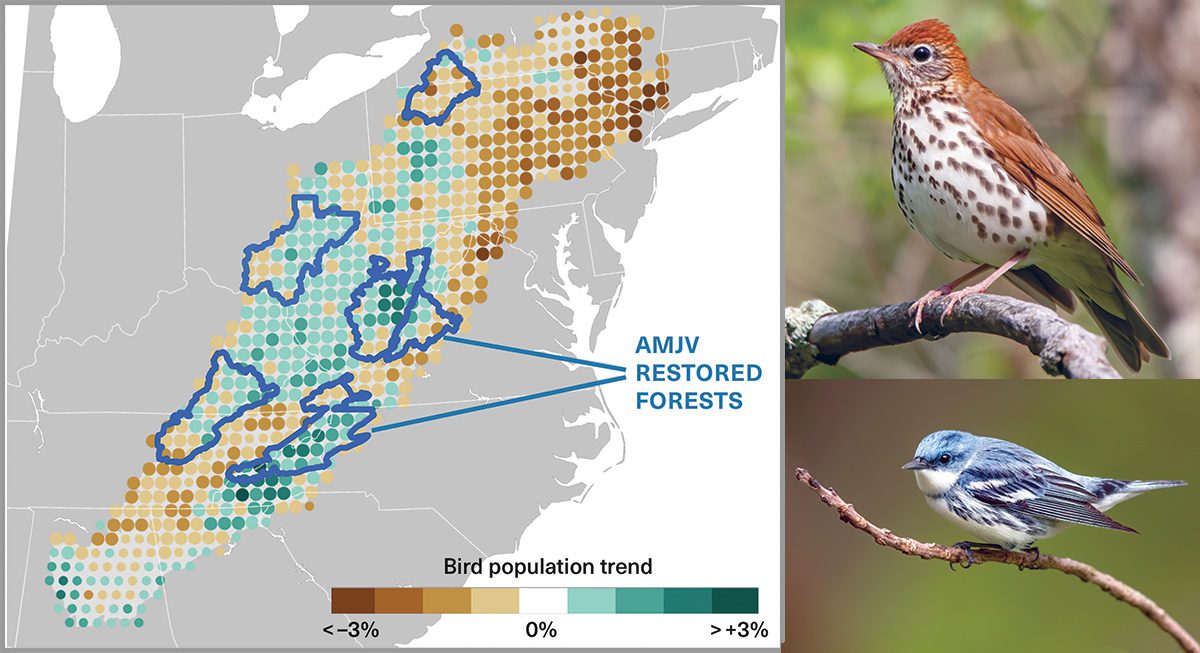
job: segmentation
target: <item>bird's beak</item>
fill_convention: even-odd
[[[877,44],[865,42],[856,42],[852,46],[882,62],[900,65],[903,60],[897,55]]]
[[[928,469],[929,467],[928,463],[919,458],[915,458],[902,466],[901,470],[917,470]]]

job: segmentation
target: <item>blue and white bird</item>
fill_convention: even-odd
[[[1053,535],[1069,525],[1076,524],[1133,532],[1137,532],[1103,513],[1112,506],[1149,490],[1187,485],[1184,481],[1150,481],[1124,480],[1077,475],[1026,448],[1001,439],[977,436],[963,431],[945,430],[929,434],[918,445],[914,458],[901,468],[915,471],[917,484],[934,510],[980,540],[959,545],[985,544],[1011,550],[1031,550],[1036,541]]]

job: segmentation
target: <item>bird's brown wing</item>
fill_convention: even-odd
[[[1119,252],[1105,231],[1103,221],[1079,180],[1063,161],[1052,151],[1023,116],[988,88],[976,83],[963,93],[964,104],[986,143],[993,149],[996,158],[1003,168],[1050,211],[1099,250],[1136,282],[1141,283],[1136,274]]]

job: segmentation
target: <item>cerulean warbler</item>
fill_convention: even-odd
[[[917,484],[934,510],[980,540],[982,544],[1001,547],[1008,550],[1031,549],[1036,541],[1053,535],[1072,524],[1136,532],[1103,513],[1118,503],[1148,490],[1186,485],[1184,481],[1134,481],[1077,475],[1028,449],[1001,439],[977,436],[963,431],[946,430],[928,434],[918,446],[914,458],[901,468],[915,471]]]

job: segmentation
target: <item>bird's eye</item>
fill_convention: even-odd
[[[948,464],[951,460],[952,457],[948,454],[942,454],[938,460],[942,465]]]
[[[932,57],[933,53],[931,49],[927,46],[921,45],[914,49],[912,56],[916,62],[921,63],[928,61]]]

